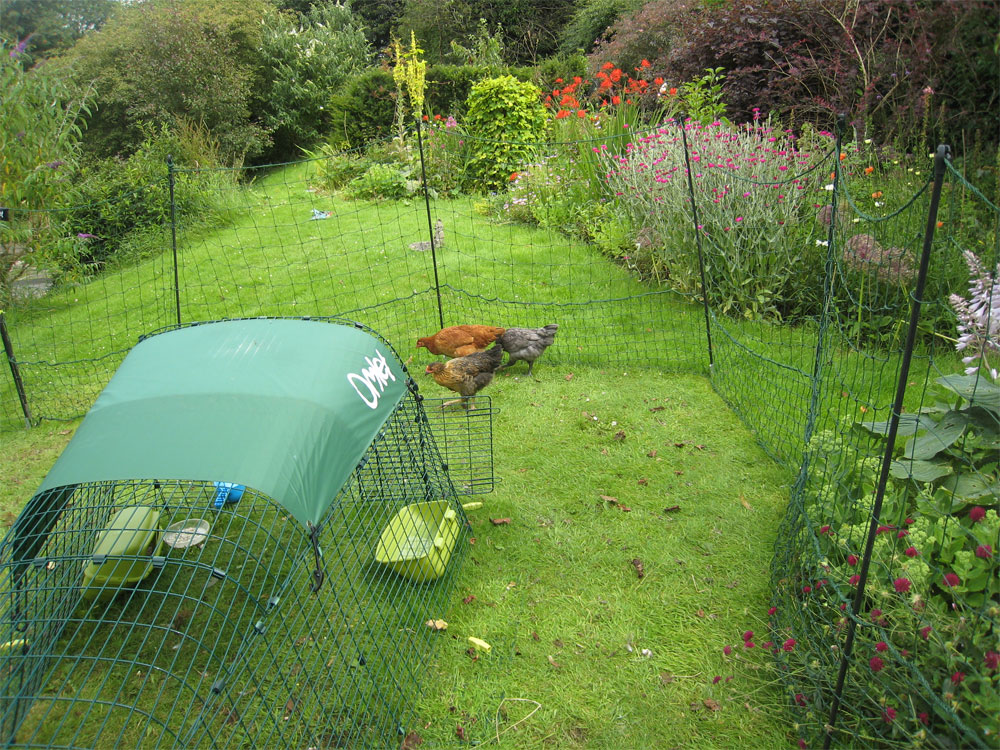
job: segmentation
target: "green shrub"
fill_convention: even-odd
[[[370,69],[352,78],[345,84],[343,93],[332,96],[329,103],[330,117],[330,131],[327,137],[328,143],[337,148],[356,148],[372,141],[392,136],[396,102],[396,86],[391,72],[380,69]]]
[[[330,192],[341,189],[351,181],[365,174],[372,165],[370,161],[362,156],[357,152],[345,152],[328,144],[324,144],[315,151],[301,149],[308,158],[313,160],[317,175],[315,186],[322,190]]]
[[[488,191],[504,188],[512,173],[532,161],[536,145],[543,137],[547,113],[540,102],[540,91],[532,84],[518,81],[510,75],[482,81],[474,86],[468,100],[467,126],[472,145],[472,154],[469,164],[470,173],[477,189]]]
[[[432,114],[451,115],[461,118],[466,114],[467,99],[474,85],[488,75],[487,69],[480,66],[439,64],[428,67],[426,75],[426,110]]]
[[[345,187],[344,191],[347,197],[354,199],[372,200],[389,199],[399,199],[411,196],[419,189],[419,182],[410,178],[409,169],[390,164],[376,163],[369,167],[364,174],[351,180]]]
[[[313,7],[300,23],[290,14],[271,14],[264,19],[263,50],[264,63],[270,70],[271,85],[262,120],[272,132],[275,144],[274,155],[283,157],[291,154],[295,146],[311,146],[329,129],[328,92],[338,89],[350,75],[364,69],[370,60],[371,52],[363,31],[348,7],[340,4]]]

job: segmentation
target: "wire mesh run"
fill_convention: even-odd
[[[36,495],[0,545],[0,741],[6,747],[114,748],[219,747],[366,747],[394,745],[411,722],[411,710],[433,641],[424,621],[445,611],[454,576],[462,561],[468,524],[416,397],[401,402],[314,530],[300,524],[275,500],[254,490],[200,481],[117,481],[61,487]],[[415,508],[438,526],[429,542],[436,552],[426,576],[411,576],[409,561],[418,559],[404,540],[417,532]]]
[[[485,494],[493,491],[495,484],[492,431],[493,416],[496,411],[489,396],[477,395],[474,402],[474,408],[464,409],[451,403],[456,399],[438,398],[424,398],[422,402],[437,446],[456,491],[466,495]]]

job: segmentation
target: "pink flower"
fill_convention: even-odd
[[[888,706],[883,712],[882,716],[883,720],[887,723],[892,723],[895,718],[897,713],[895,709]]]
[[[986,513],[985,509],[979,506],[975,506],[969,510],[969,517],[972,522],[976,522],[980,521],[984,518]]]
[[[730,645],[726,645],[723,649],[724,655],[729,656],[732,652],[732,648]]]
[[[874,645],[877,652],[884,652],[888,650],[888,646],[886,642],[880,641]]]
[[[879,525],[876,530],[876,534],[880,534],[894,530],[894,527],[886,525]]]
[[[803,593],[809,594],[812,590],[812,587],[808,585],[807,585],[803,587]]]
[[[801,750],[805,750],[808,746],[805,740],[800,738],[799,740],[798,738],[798,746]]]
[[[933,630],[932,626],[928,626],[922,627],[920,630],[921,637],[925,640],[927,640],[929,636],[929,633]]]
[[[910,590],[911,586],[911,582],[907,578],[899,577],[894,580],[894,587],[897,593],[906,593]]]
[[[909,531],[904,529],[897,532],[897,538],[903,538],[908,535]]]
[[[877,672],[881,671],[884,667],[884,662],[881,658],[876,656],[871,658],[869,662],[870,667],[873,672]]]
[[[789,638],[783,643],[782,647],[784,651],[789,652],[793,650],[796,644],[795,639]]]
[[[744,642],[744,647],[748,649],[750,649],[754,648],[756,644],[749,640]]]
[[[831,529],[830,525],[823,525],[819,530],[820,535],[821,534],[829,534],[831,533]]]
[[[943,582],[945,586],[952,587],[958,586],[961,582],[958,576],[954,573],[949,573],[944,576]]]
[[[796,693],[794,698],[797,705],[802,706],[806,706],[806,700],[803,694],[799,693]]]
[[[849,584],[853,586],[858,584],[860,580],[860,575],[855,574],[857,575],[852,575],[849,579]]]
[[[956,671],[951,677],[951,682],[955,685],[960,684],[964,680],[966,675],[960,671]]]
[[[742,637],[744,641],[748,641],[752,639],[754,634],[753,631],[749,630],[745,631]]]
[[[770,607],[768,611],[768,615],[774,615],[776,612],[777,608],[773,606],[771,607]]]
[[[929,724],[929,714],[926,712],[919,712],[918,717],[919,721],[926,726]]]
[[[986,669],[990,671],[996,671],[1000,665],[1000,653],[993,651],[989,651],[985,654],[984,661]]]
[[[992,558],[993,554],[991,545],[978,545],[975,551],[975,556],[984,559],[988,559]]]
[[[905,555],[912,558],[917,556],[920,554],[914,546],[909,546],[904,552]]]
[[[722,676],[715,676],[712,681],[713,685],[718,683],[722,680]]]
[[[858,563],[858,559],[856,555],[852,554],[848,556],[847,560],[849,565],[853,566],[857,564]]]

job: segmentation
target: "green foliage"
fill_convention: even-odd
[[[704,75],[682,84],[679,93],[680,101],[679,106],[686,114],[705,125],[720,119],[724,120],[725,104],[723,100],[723,82],[725,75],[721,67],[706,69]]]
[[[430,114],[451,115],[461,117],[465,115],[467,99],[474,85],[489,75],[485,68],[469,65],[438,64],[428,67],[426,78],[427,87],[426,96],[426,109]]]
[[[571,54],[579,52],[588,53],[609,28],[622,17],[636,10],[642,6],[641,0],[584,0],[577,5],[569,22],[559,32],[559,51],[563,54]]]
[[[288,14],[271,14],[265,18],[262,43],[263,61],[270,71],[271,85],[262,119],[264,124],[273,134],[276,155],[286,156],[291,154],[295,146],[311,146],[325,134],[330,126],[329,92],[339,89],[348,77],[364,69],[370,60],[371,54],[368,43],[359,23],[346,5],[316,5],[300,22]]]
[[[357,155],[357,152],[345,152],[327,143],[321,145],[317,150],[302,149],[307,158],[313,160],[317,175],[315,187],[327,192],[331,192],[341,189],[352,180],[365,174],[371,165],[370,161]]]
[[[543,137],[545,124],[545,110],[540,103],[540,91],[532,84],[518,81],[510,75],[482,81],[474,86],[468,100],[467,128],[473,141],[473,154],[468,168],[477,188],[483,190],[496,190],[505,185],[513,172],[530,162],[535,146]]]
[[[454,117],[443,118],[440,114],[428,119],[428,125],[423,136],[423,170],[429,192],[437,197],[454,196],[464,191],[468,180],[467,166],[470,155],[470,146],[466,138],[465,131]]]
[[[332,96],[329,101],[330,117],[330,131],[327,138],[330,144],[338,148],[355,148],[391,135],[396,103],[395,86],[391,72],[374,67],[352,78],[345,84],[343,93]]]
[[[0,43],[0,89],[3,93],[3,116],[0,120],[0,152],[3,156],[0,168],[0,206],[12,210],[9,221],[0,222],[0,303],[9,300],[13,282],[27,271],[29,266],[53,267],[67,250],[56,240],[61,236],[57,213],[45,213],[74,203],[77,192],[74,177],[78,163],[80,131],[78,121],[88,110],[92,91],[74,92],[52,66],[44,65],[25,70],[18,47],[10,49]],[[30,215],[19,210],[32,210]]]
[[[145,138],[144,125],[173,127],[183,120],[206,126],[218,142],[225,160],[232,162],[263,153],[269,144],[267,129],[254,115],[261,110],[260,50],[264,19],[274,10],[266,0],[191,1],[183,3],[142,3],[122,7],[101,31],[85,36],[65,59],[75,79],[83,84],[93,81],[97,91],[97,106],[88,121],[86,145],[89,152],[99,157],[126,156],[138,148]]]
[[[414,194],[419,187],[419,182],[410,179],[409,170],[393,164],[375,163],[368,168],[365,173],[347,183],[344,188],[344,194],[351,199],[377,200],[398,199],[409,197]]]
[[[116,267],[162,251],[168,239],[171,214],[167,157],[172,157],[176,167],[174,216],[188,228],[218,225],[222,219],[216,205],[220,197],[233,189],[234,172],[216,169],[220,161],[219,148],[204,128],[184,128],[172,131],[162,124],[157,130],[149,126],[146,137],[138,149],[127,158],[96,160],[84,165],[79,185],[80,204],[72,213],[64,231],[76,243],[77,257],[63,271],[90,276],[109,267]]]
[[[0,36],[12,45],[27,39],[25,54],[34,59],[49,57],[67,49],[86,33],[100,28],[117,7],[115,0],[4,0],[0,5]]]
[[[485,68],[491,75],[496,75],[505,62],[505,47],[502,35],[502,27],[497,25],[495,33],[491,33],[489,25],[484,18],[480,18],[476,32],[470,36],[467,47],[455,40],[451,41],[451,56],[457,63]]]

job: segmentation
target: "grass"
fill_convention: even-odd
[[[415,730],[429,747],[459,746],[458,726],[468,740],[486,742],[500,731],[503,743],[515,747],[758,747],[784,745],[788,729],[780,708],[783,701],[768,668],[724,657],[721,648],[766,619],[768,564],[777,526],[787,499],[787,476],[769,460],[703,377],[555,366],[542,358],[536,368],[539,381],[524,377],[522,364],[497,377],[487,391],[495,407],[494,460],[498,483],[482,509],[470,511],[475,542],[468,548],[449,611],[432,614],[450,622],[441,634],[414,713]],[[0,506],[8,522],[30,495],[76,425],[43,423],[39,428],[6,433],[0,452]],[[468,635],[490,642],[491,652],[468,655]],[[430,381],[424,390],[435,397],[441,389]],[[736,679],[712,686],[714,675]],[[642,562],[642,579],[633,560]]]

